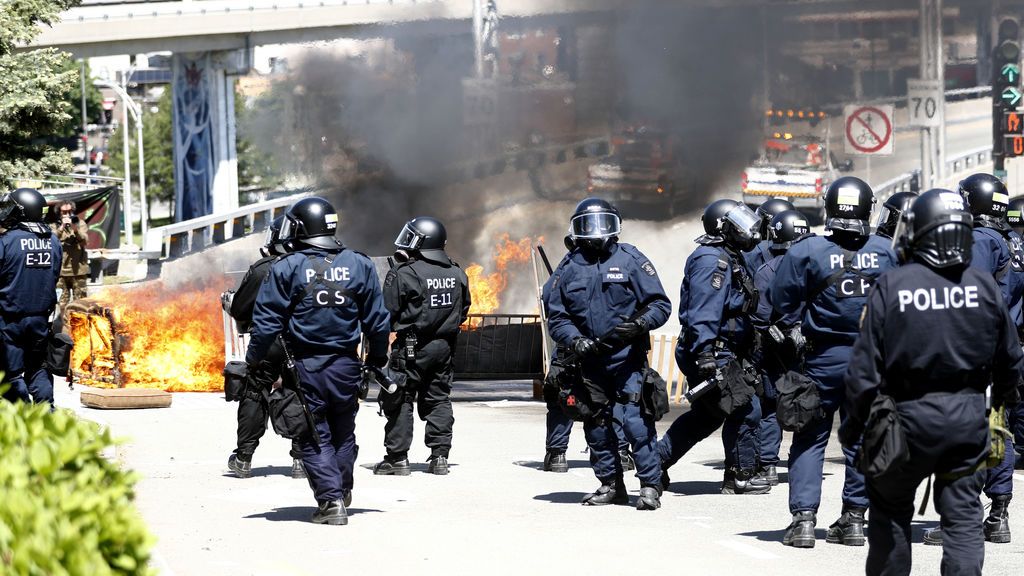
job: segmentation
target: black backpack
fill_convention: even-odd
[[[824,417],[824,412],[820,404],[820,399],[816,385],[811,379],[799,372],[791,370],[785,373],[775,384],[777,395],[777,420],[784,431],[799,432],[812,422]]]

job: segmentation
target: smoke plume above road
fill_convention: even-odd
[[[303,175],[340,207],[343,238],[349,245],[372,254],[387,254],[404,220],[417,215],[433,215],[447,222],[452,256],[463,262],[487,260],[498,237],[507,232],[515,238],[544,236],[557,262],[572,204],[586,196],[587,166],[596,159],[571,157],[563,163],[525,169],[513,166],[482,178],[451,178],[451,169],[480,155],[468,137],[463,79],[473,77],[473,44],[468,23],[463,34],[444,36],[420,34],[415,27],[403,28],[398,36],[362,42],[363,51],[308,48],[290,60],[292,71],[258,102],[250,132],[290,173]],[[555,19],[500,19],[496,75],[511,93],[565,94],[554,99],[543,96],[500,99],[499,103],[511,102],[496,135],[498,154],[592,137],[609,137],[626,125],[647,125],[675,136],[688,171],[682,212],[697,210],[718,191],[733,185],[756,144],[760,115],[761,18],[735,10],[689,8],[639,0],[613,13],[596,13]],[[652,233],[651,238],[630,238],[633,243],[665,242],[665,235]],[[550,126],[569,126],[579,134],[554,133]],[[534,126],[525,138],[517,134],[523,126]]]

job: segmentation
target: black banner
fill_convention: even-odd
[[[62,202],[73,201],[76,206],[76,215],[87,223],[89,227],[87,249],[116,249],[120,247],[120,236],[122,228],[122,222],[119,189],[116,185],[99,188],[69,192],[51,192],[45,194],[49,208],[45,217],[46,224],[59,222],[59,207]],[[106,275],[117,274],[117,260],[112,260],[90,261],[91,275],[93,279],[98,277],[101,265]]]

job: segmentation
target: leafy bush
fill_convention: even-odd
[[[133,505],[136,474],[124,471],[101,455],[103,450],[115,444],[108,430],[101,430],[97,424],[79,419],[69,411],[50,412],[47,405],[12,404],[0,399],[0,574],[51,575],[69,575],[152,574],[148,561],[153,539]]]

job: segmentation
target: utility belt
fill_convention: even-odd
[[[616,402],[620,404],[635,404],[639,403],[642,398],[642,394],[638,392],[632,393],[619,393],[616,397]]]
[[[966,375],[962,377],[937,381],[927,380],[925,388],[919,385],[915,387],[895,385],[887,383],[882,393],[889,395],[896,403],[918,400],[932,394],[938,393],[955,394],[985,394],[985,385],[979,387],[979,383],[987,382],[983,376],[975,375],[970,376]]]
[[[855,336],[850,338],[837,336],[832,337],[826,336],[819,336],[814,338],[807,338],[805,348],[806,354],[813,355],[819,354],[831,348],[838,347],[852,347],[856,340]]]

